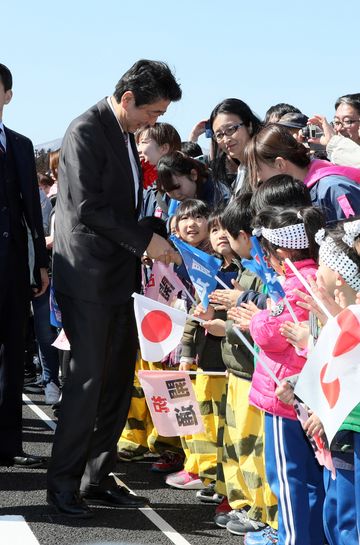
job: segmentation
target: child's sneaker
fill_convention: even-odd
[[[216,494],[215,487],[215,482],[211,482],[207,487],[203,489],[198,491],[196,494],[196,496],[201,502],[206,503],[220,504],[223,500],[224,496],[217,493]]]
[[[187,471],[184,470],[168,475],[165,481],[167,485],[176,488],[183,489],[196,490],[204,488],[204,484],[203,483],[197,474],[192,473],[188,473]]]
[[[123,448],[118,451],[117,456],[119,461],[128,462],[133,462],[140,461],[144,460],[145,456],[145,453],[138,449],[129,449]]]
[[[255,532],[246,532],[244,539],[244,545],[276,545],[278,542],[278,532],[269,526],[266,526],[263,530]]]
[[[184,464],[184,453],[178,453],[170,451],[165,451],[151,466],[151,470],[155,472],[170,473],[178,471],[182,469]]]
[[[221,528],[227,528],[227,526],[231,521],[240,519],[241,518],[247,517],[247,512],[243,509],[239,510],[236,510],[224,511],[216,513],[215,518],[214,516],[214,521],[217,526]]]
[[[239,511],[236,517],[234,515],[225,527],[231,533],[237,535],[243,535],[249,532],[257,532],[265,528],[266,524],[259,521],[259,522],[249,518],[246,511]]]

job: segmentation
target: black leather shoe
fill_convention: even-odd
[[[37,456],[29,455],[25,453],[22,453],[22,454],[13,458],[13,466],[27,468],[40,468],[45,466],[45,464],[46,460],[44,458]]]
[[[89,508],[86,503],[80,496],[78,492],[59,492],[47,491],[47,503],[55,507],[56,511],[60,514],[68,517],[77,518],[90,518],[94,516],[93,512]]]
[[[106,490],[91,490],[80,492],[82,498],[86,499],[90,503],[115,507],[130,508],[136,508],[148,506],[150,501],[146,498],[132,494],[124,487],[119,486]]]

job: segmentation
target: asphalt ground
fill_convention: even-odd
[[[0,545],[33,545],[37,541],[39,545],[70,545],[94,543],[133,543],[145,545],[167,545],[173,543],[177,545],[243,545],[243,539],[215,526],[213,522],[215,506],[201,503],[196,498],[196,491],[172,489],[165,485],[164,475],[150,471],[151,459],[141,462],[122,462],[117,465],[116,476],[137,494],[150,498],[150,507],[143,509],[116,509],[108,507],[93,507],[95,518],[88,520],[69,519],[55,513],[52,507],[46,504],[46,469],[25,469],[0,467]],[[26,403],[23,407],[24,450],[30,454],[50,457],[53,432],[45,421],[33,412],[38,407],[48,416],[50,423],[53,417],[51,408],[45,405],[43,396],[27,395],[34,402],[33,409]],[[3,523],[8,515],[22,515],[36,539],[33,541],[25,535],[17,541],[9,525]]]

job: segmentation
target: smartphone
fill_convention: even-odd
[[[210,122],[208,119],[205,124],[205,137],[208,138],[212,138],[213,134],[212,128],[211,127]]]

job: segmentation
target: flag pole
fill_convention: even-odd
[[[279,380],[273,372],[268,366],[260,357],[258,353],[256,352],[254,348],[245,336],[238,328],[235,324],[234,324],[233,329],[237,335],[252,354],[259,364],[260,363],[265,370],[278,386],[282,385],[281,384]]]
[[[285,258],[285,262],[291,269],[295,275],[301,283],[309,293],[327,317],[327,318],[331,319],[333,317],[325,306],[322,302],[315,294],[308,283],[289,258]]]
[[[299,321],[293,310],[289,301],[288,300],[286,294],[283,298],[283,300],[293,320],[295,324],[299,324]]]
[[[216,274],[215,277],[214,277],[221,286],[225,289],[232,289],[224,282],[223,282]]]
[[[163,370],[151,370],[151,373],[162,373],[160,374],[169,373],[175,373],[173,374],[179,373],[183,373],[191,375],[199,375],[220,376],[225,376],[227,372],[223,371],[193,371],[189,370],[189,371],[165,369]]]

